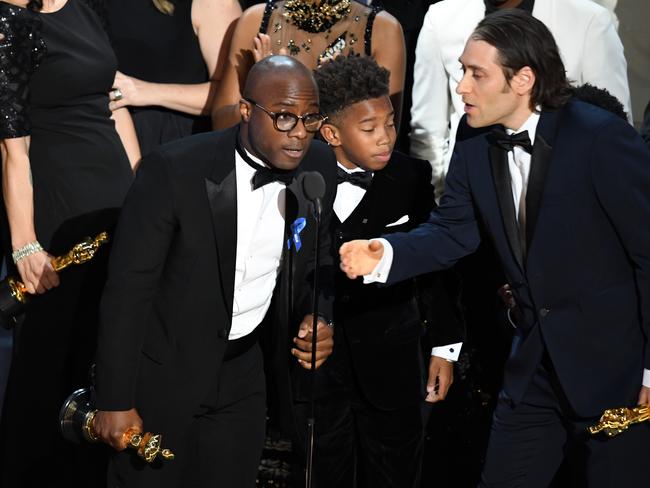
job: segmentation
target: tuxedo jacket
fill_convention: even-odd
[[[96,367],[96,408],[103,410],[125,410],[137,407],[147,430],[164,434],[171,446],[180,445],[182,434],[218,376],[231,327],[237,239],[235,153],[238,126],[224,131],[198,135],[164,146],[144,159],[125,202],[114,241],[107,282],[101,306],[101,320]],[[286,395],[286,403],[290,406],[289,365],[295,359],[290,355],[291,341],[303,316],[310,312],[316,225],[300,183],[295,180],[286,190],[286,220],[282,262],[271,310],[267,313],[268,323],[263,326],[265,360],[273,366],[276,384]],[[330,317],[333,297],[331,282],[325,275],[332,270],[331,240],[328,230],[336,187],[335,157],[323,143],[313,141],[297,172],[319,171],[325,179],[327,190],[323,200],[323,227],[320,238],[323,289],[320,309]],[[293,245],[287,250],[290,224],[302,216],[308,221],[301,235],[302,247],[298,252]]]
[[[437,191],[441,191],[452,154],[458,122],[464,113],[462,98],[455,91],[463,75],[461,65],[458,60],[470,35],[485,15],[486,8],[484,0],[443,0],[429,7],[419,35],[414,68],[413,101],[411,111],[411,155],[431,161]],[[623,47],[612,20],[611,12],[591,0],[535,0],[532,15],[547,26],[555,38],[567,72],[567,77],[577,85],[588,83],[607,90],[619,99],[629,115],[631,106],[627,75],[627,67]]]
[[[592,105],[573,100],[558,111],[543,111],[537,126],[526,198],[526,255],[518,234],[506,152],[490,144],[485,133],[457,143],[441,204],[428,222],[408,234],[394,234],[387,237],[396,250],[388,282],[399,281],[422,272],[446,268],[463,256],[473,252],[483,237],[492,240],[522,313],[505,370],[504,391],[515,403],[522,397],[546,349],[574,412],[584,417],[597,416],[606,408],[636,404],[644,367],[650,367],[648,336],[650,332],[650,197],[650,153],[632,127],[619,118]],[[486,230],[482,236],[479,231],[479,221]]]
[[[421,402],[423,397],[421,342],[428,356],[432,347],[461,342],[462,336],[458,319],[439,273],[424,277],[416,284],[415,280],[407,280],[389,287],[363,284],[363,279],[350,280],[339,270],[336,276],[336,298],[334,307],[335,335],[335,349],[329,362],[323,365],[323,370],[352,367],[352,373],[364,396],[370,403],[379,408],[388,409]],[[382,234],[409,230],[426,221],[435,205],[430,166],[427,162],[394,152],[387,166],[374,174],[371,184],[358,206],[343,223],[333,216],[336,248],[345,242],[356,239],[367,239]],[[426,303],[426,316],[422,316],[418,296]],[[351,361],[342,361],[342,348],[347,351]]]

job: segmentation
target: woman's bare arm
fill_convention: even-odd
[[[255,61],[253,56],[254,40],[257,36],[264,12],[265,4],[260,4],[247,9],[240,18],[234,32],[222,78],[216,93],[212,109],[212,123],[215,130],[231,127],[239,122],[240,118],[238,104],[247,74]]]
[[[141,153],[136,131],[129,111],[125,108],[123,108],[112,111],[112,118],[115,122],[115,127],[118,134],[124,147],[132,169],[135,171],[141,158]]]
[[[383,11],[377,14],[373,27],[372,36],[372,52],[373,56],[379,65],[390,71],[390,96],[395,112],[395,119],[397,125],[401,119],[401,115],[406,65],[406,54],[404,36],[402,28],[398,20],[386,11]]]
[[[230,40],[236,21],[241,14],[241,8],[237,0],[194,0],[192,6],[192,22],[210,78],[208,82],[196,84],[153,83],[137,79],[118,72],[114,86],[120,89],[123,99],[111,101],[111,109],[113,110],[127,106],[159,106],[193,115],[206,115],[210,113],[215,93],[222,75]]]
[[[29,136],[6,139],[1,141],[2,161],[2,180],[4,199],[10,229],[12,250],[17,250],[30,243],[37,241],[34,219],[33,191],[29,155]],[[16,263],[21,278],[29,293],[42,293],[59,284],[58,276],[51,266],[51,257],[45,250],[28,255]]]

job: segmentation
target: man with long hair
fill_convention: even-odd
[[[603,109],[574,100],[554,38],[542,22],[519,10],[507,10],[486,17],[473,32],[460,59],[464,75],[457,89],[465,105],[461,127],[491,128],[457,143],[440,206],[427,223],[408,233],[394,234],[378,240],[348,242],[341,247],[342,267],[349,277],[364,275],[366,281],[381,281],[391,284],[422,273],[447,268],[476,249],[483,238],[492,240],[518,306],[510,312],[515,332],[496,409],[481,487],[547,487],[565,456],[579,462],[571,486],[607,487],[640,485],[650,474],[646,453],[650,432],[646,425],[634,427],[617,438],[607,439],[590,436],[587,430],[607,408],[650,403],[650,227],[650,152],[629,124]]]
[[[459,121],[463,114],[463,104],[455,89],[463,75],[457,59],[474,28],[485,16],[497,11],[514,8],[527,12],[544,23],[552,33],[560,51],[568,77],[575,84],[589,83],[607,90],[619,99],[629,114],[631,105],[626,62],[622,43],[617,33],[611,11],[598,5],[605,1],[579,0],[443,0],[430,7],[425,17],[418,39],[415,62],[411,117],[410,149],[412,156],[431,161],[438,198],[442,190],[452,154]]]

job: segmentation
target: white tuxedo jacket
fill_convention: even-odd
[[[444,0],[431,6],[427,13],[418,39],[414,71],[413,102],[411,110],[411,154],[421,159],[429,160],[432,166],[437,195],[440,195],[453,149],[458,122],[463,114],[463,103],[455,90],[462,77],[462,69],[458,60],[471,33],[485,15],[484,0]],[[623,47],[614,25],[611,12],[590,0],[535,0],[533,15],[544,23],[554,35],[567,71],[568,77],[576,86],[587,82],[595,86],[606,89],[621,101],[632,121],[630,97]]]

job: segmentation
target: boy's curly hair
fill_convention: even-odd
[[[379,66],[372,57],[353,55],[339,56],[316,69],[314,75],[318,86],[320,99],[320,111],[326,116],[331,117],[352,104],[363,101],[389,95],[389,78],[390,74],[388,70]]]

